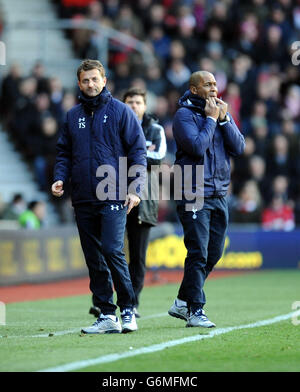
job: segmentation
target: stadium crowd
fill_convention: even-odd
[[[229,110],[246,139],[246,150],[242,156],[232,161],[232,185],[228,196],[230,204],[230,222],[235,223],[251,223],[260,224],[267,230],[290,230],[300,223],[300,67],[293,61],[292,43],[300,40],[300,1],[284,0],[230,0],[218,1],[196,0],[166,0],[160,1],[138,0],[134,2],[118,0],[55,0],[58,17],[79,20],[91,19],[102,25],[114,28],[146,43],[155,56],[155,64],[144,64],[140,56],[133,50],[111,41],[108,66],[110,71],[108,88],[116,98],[122,99],[125,90],[133,86],[145,88],[147,92],[148,109],[158,117],[166,132],[167,144],[167,157],[164,163],[170,165],[174,163],[176,148],[172,132],[172,121],[179,97],[186,91],[191,72],[202,69],[214,73],[219,89],[219,96],[229,104]],[[57,135],[65,114],[77,101],[77,90],[67,91],[56,75],[48,75],[44,65],[37,61],[29,76],[23,73],[21,64],[13,64],[1,80],[1,118],[5,128],[18,149],[32,166],[41,189],[50,193]],[[98,50],[93,32],[75,29],[69,35],[77,58],[98,58]],[[173,201],[160,200],[159,221],[177,222]],[[69,201],[67,193],[62,202],[56,200],[63,222],[73,218],[67,212]]]

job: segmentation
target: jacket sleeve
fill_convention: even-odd
[[[194,118],[192,110],[184,108],[180,108],[176,113],[174,118],[173,127],[173,134],[176,142],[178,146],[188,154],[195,158],[199,158],[203,157],[206,151],[211,144],[216,126],[216,122],[209,118],[203,119],[202,127],[200,129]]]
[[[56,146],[57,152],[56,161],[54,169],[54,182],[61,180],[65,183],[69,180],[71,173],[72,146],[72,143],[68,128],[68,119],[64,123]]]
[[[164,129],[161,125],[157,124],[153,124],[152,127],[154,131],[153,141],[152,139],[151,141],[154,146],[155,144],[155,150],[151,151],[147,149],[147,163],[149,169],[152,165],[160,165],[163,158],[165,157],[167,149],[165,133]]]
[[[238,128],[233,119],[231,115],[229,113],[230,121],[220,126],[222,132],[225,148],[229,155],[233,156],[237,156],[243,153],[245,148],[245,141],[244,137]]]

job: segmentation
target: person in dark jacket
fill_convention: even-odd
[[[63,186],[71,177],[71,197],[82,247],[89,272],[91,289],[95,303],[102,311],[97,320],[91,327],[83,328],[81,332],[90,334],[129,332],[138,329],[133,311],[135,298],[128,267],[123,250],[126,216],[139,203],[145,180],[146,166],[146,144],[143,131],[135,115],[128,106],[114,98],[106,88],[105,70],[98,60],[83,60],[77,71],[78,83],[80,90],[80,102],[67,113],[65,122],[57,144],[58,153],[54,170],[54,182],[52,186],[52,194],[59,197],[63,195]],[[117,294],[117,303],[121,312],[122,326],[116,314],[117,307],[113,300],[113,286]],[[136,170],[133,175],[132,169],[129,178],[125,165],[130,169],[134,166]],[[124,176],[126,180],[124,189]]]
[[[173,125],[173,132],[177,147],[175,165],[182,169],[183,177],[181,183],[185,185],[190,181],[195,198],[192,200],[184,185],[182,189],[181,200],[177,199],[177,213],[182,225],[184,233],[184,242],[187,249],[187,255],[184,266],[184,275],[177,297],[168,312],[170,315],[187,321],[186,327],[203,327],[210,328],[216,325],[207,318],[203,309],[206,302],[205,294],[203,288],[206,278],[222,255],[228,222],[228,209],[226,195],[230,181],[230,158],[243,153],[245,145],[245,140],[236,125],[232,117],[227,111],[227,104],[217,97],[218,91],[214,75],[206,71],[197,71],[190,76],[189,89],[179,100],[179,108],[175,115]],[[184,170],[188,165],[192,167],[192,172],[187,179]]]
[[[128,215],[126,224],[128,240],[129,254],[129,269],[135,295],[135,313],[138,318],[140,316],[137,310],[139,303],[139,298],[143,287],[146,268],[146,254],[149,242],[150,229],[157,224],[158,212],[158,200],[159,188],[159,180],[157,171],[151,169],[151,165],[155,165],[159,166],[166,154],[166,139],[163,127],[158,123],[158,119],[153,115],[146,112],[146,91],[133,87],[125,92],[123,100],[135,113],[142,126],[146,140],[147,152],[148,195],[147,199],[142,199],[138,207],[134,209],[132,214]]]
[[[143,287],[146,268],[146,254],[149,242],[150,229],[157,224],[158,212],[158,206],[159,184],[158,172],[153,169],[152,165],[159,166],[166,154],[166,139],[163,127],[158,123],[158,119],[152,114],[146,112],[146,91],[136,87],[132,87],[125,92],[123,98],[123,102],[133,110],[142,126],[146,140],[147,152],[147,164],[148,194],[147,198],[142,198],[140,203],[127,217],[127,221],[126,225],[129,251],[129,270],[133,287],[135,294],[135,301],[134,312],[136,317],[140,317],[138,310],[140,293]],[[90,313],[98,316],[101,312],[99,308],[95,305],[90,309]]]

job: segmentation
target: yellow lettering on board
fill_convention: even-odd
[[[71,268],[76,270],[84,268],[86,265],[83,253],[81,247],[79,238],[70,238],[69,241],[69,246],[70,262]]]
[[[152,241],[149,245],[147,253],[147,267],[157,267],[164,266],[170,268],[183,267],[185,258],[187,252],[183,242],[183,238],[176,235],[171,235]]]
[[[26,273],[30,275],[33,274],[37,274],[41,272],[42,270],[42,262],[40,256],[40,244],[39,240],[25,240],[23,241],[21,255],[22,253],[22,259],[24,263],[24,269]]]
[[[63,240],[59,238],[55,238],[51,239],[48,239],[46,243],[46,248],[48,264],[48,269],[50,272],[54,272],[63,271],[66,269],[66,260],[63,255]]]
[[[147,257],[146,261],[147,267],[160,267],[162,266],[170,268],[184,268],[184,262],[186,257],[187,251],[184,245],[183,238],[176,235],[171,235],[152,241],[149,245],[147,252]],[[230,239],[226,236],[224,249],[222,257],[216,266],[216,268],[231,269],[256,269],[261,267],[263,263],[263,257],[262,253],[257,251],[253,252],[226,252],[230,244]]]
[[[256,269],[261,267],[263,263],[263,257],[262,253],[257,251],[253,252],[231,252],[225,253],[230,244],[230,240],[227,235],[225,242],[224,250],[222,257],[218,263],[217,262],[216,268],[233,269]]]
[[[1,241],[0,244],[0,274],[3,276],[13,276],[17,274],[17,264],[14,260],[13,253],[14,255],[14,242],[10,241]]]

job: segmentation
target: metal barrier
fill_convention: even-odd
[[[48,21],[34,20],[18,22],[13,22],[5,24],[6,47],[9,48],[10,44],[10,31],[23,30],[27,31],[34,30],[38,32],[37,36],[39,41],[36,55],[24,60],[33,64],[37,59],[41,61],[46,65],[55,64],[57,67],[61,61],[63,67],[68,67],[77,68],[78,64],[82,59],[74,58],[60,60],[59,52],[55,58],[52,58],[52,53],[49,52],[48,41],[48,33],[51,29],[60,31],[67,30],[89,30],[93,32],[93,41],[96,45],[98,52],[98,57],[107,70],[108,64],[108,54],[113,42],[114,47],[119,46],[122,52],[122,46],[135,51],[141,55],[143,62],[149,66],[157,61],[151,49],[143,42],[133,37],[116,30],[110,27],[101,25],[100,23],[92,20],[83,20],[61,19],[62,20]]]

